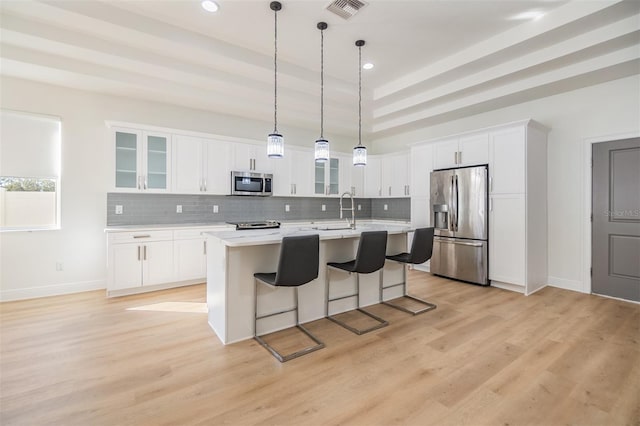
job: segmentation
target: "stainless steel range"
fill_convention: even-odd
[[[271,220],[264,221],[256,221],[234,222],[226,222],[236,226],[236,230],[240,230],[263,229],[267,229],[280,228],[280,222],[275,221]]]

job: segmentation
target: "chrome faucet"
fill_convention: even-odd
[[[351,221],[347,217],[346,219],[351,229],[356,229],[355,210],[355,206],[353,197],[352,193],[348,192],[344,192],[340,198],[340,219],[343,219],[343,211],[351,211]],[[347,195],[351,201],[351,207],[349,208],[343,207],[343,199]]]

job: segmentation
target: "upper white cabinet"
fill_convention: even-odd
[[[278,161],[278,166],[273,168],[274,182],[273,192],[277,196],[309,196],[313,195],[313,182],[314,162],[313,151],[288,148],[284,158],[272,161]]]
[[[351,172],[351,184],[350,191],[354,197],[364,197],[364,182],[365,166],[352,166],[352,157],[348,155],[348,161],[345,163],[348,167]]]
[[[240,143],[234,143],[233,148],[232,171],[247,171],[268,172],[272,172],[274,167],[278,167],[282,164],[278,162],[282,159],[270,159],[267,157],[266,146]],[[287,151],[284,156],[288,155]]]
[[[379,197],[382,195],[381,180],[381,162],[380,157],[368,156],[367,163],[364,173],[364,196],[370,198]]]
[[[411,197],[430,197],[430,174],[433,169],[432,167],[433,161],[433,145],[420,145],[412,147],[410,158],[410,167],[411,177],[410,181],[411,187]]]
[[[381,158],[381,195],[384,197],[406,197],[410,195],[409,172],[409,161],[407,153],[395,153],[386,155]]]
[[[525,150],[526,136],[524,127],[516,127],[512,128],[502,129],[490,132],[490,151],[489,190],[491,194],[512,194],[525,192],[525,176],[526,170],[524,166],[526,161]]]
[[[117,190],[159,192],[165,192],[170,189],[171,179],[171,135],[158,132],[150,132],[121,128],[113,128],[115,164],[113,187]]]
[[[475,165],[488,164],[489,160],[489,141],[487,132],[478,132],[480,133],[466,134],[458,137],[448,138],[434,143],[434,169],[439,169],[470,166]]]
[[[228,194],[230,190],[230,172],[229,165],[231,153],[231,145],[226,142],[199,138],[188,136],[176,135],[173,139],[173,152],[172,156],[173,166],[173,183],[172,188],[174,192],[183,193],[195,193]]]

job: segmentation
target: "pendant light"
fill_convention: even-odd
[[[358,125],[358,145],[353,150],[353,166],[365,166],[367,163],[367,152],[366,147],[362,145],[361,130],[362,126],[362,62],[361,49],[365,42],[364,40],[359,40],[354,43],[358,47],[359,57],[359,68],[358,66],[359,74],[359,87],[358,85],[359,103],[358,116],[359,120]]]
[[[324,94],[324,31],[329,26],[324,22],[320,22],[316,25],[321,34],[321,56],[320,54],[321,62],[321,67],[320,80],[321,84],[320,97],[320,138],[315,141],[314,149],[316,162],[325,162],[329,160],[330,156],[330,148],[329,141],[324,138],[323,133],[324,111],[324,100],[323,102]]]
[[[283,136],[277,131],[277,12],[282,9],[282,4],[277,1],[270,2],[270,9],[274,11],[274,131],[268,135],[267,142],[267,154],[269,158],[283,158],[284,154],[284,143]]]

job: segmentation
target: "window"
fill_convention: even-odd
[[[61,124],[60,118],[3,110],[0,113],[0,231],[25,230],[58,229],[60,222],[60,188]]]

